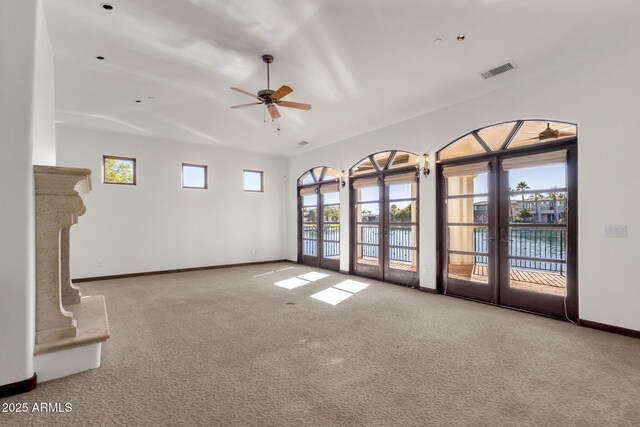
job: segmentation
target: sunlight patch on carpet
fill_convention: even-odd
[[[322,273],[314,271],[313,271],[302,275],[299,275],[298,278],[299,278],[310,281],[316,281],[330,276],[327,274]]]
[[[313,298],[335,306],[341,302],[354,295],[352,293],[333,288],[329,288],[310,296]]]
[[[297,278],[298,277],[294,277],[292,278],[280,281],[273,283],[277,286],[287,289],[293,289],[310,283],[309,281]]]
[[[342,290],[347,291],[354,294],[368,287],[369,285],[365,283],[349,279],[332,286],[335,288]]]

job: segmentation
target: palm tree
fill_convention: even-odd
[[[515,191],[520,191],[524,192],[526,190],[530,189],[526,182],[522,181],[518,183],[515,188]],[[523,209],[524,207],[524,193],[522,193],[522,199]]]

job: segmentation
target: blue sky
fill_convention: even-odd
[[[512,189],[521,181],[526,182],[530,189],[541,189],[562,188],[566,186],[566,165],[553,165],[549,166],[541,166],[529,168],[516,169],[509,171],[509,185]],[[487,192],[487,173],[476,176],[474,180],[474,193],[481,194]]]

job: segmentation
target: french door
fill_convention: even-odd
[[[340,246],[340,215],[339,194],[337,184],[333,183],[303,187],[299,191],[299,262],[309,265],[335,270],[339,270]]]
[[[400,284],[414,286],[418,285],[417,265],[418,249],[417,239],[418,227],[418,185],[415,168],[409,171],[381,174],[377,176],[360,178],[355,179],[352,184],[353,231],[352,260],[353,271],[357,274]]]
[[[439,167],[441,178],[440,197],[443,202],[441,210],[440,250],[441,292],[558,317],[577,318],[577,266],[576,241],[577,181],[576,170],[577,148],[574,143],[558,147],[517,152],[450,163]]]

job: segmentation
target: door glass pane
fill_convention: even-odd
[[[416,198],[415,190],[416,188],[416,183],[403,183],[405,184],[391,185],[389,187],[389,199],[392,200],[403,199]]]
[[[379,266],[379,250],[378,246],[360,244],[356,244],[356,263],[374,266]]]
[[[336,224],[324,224],[323,229],[323,257],[330,259],[339,259],[340,251],[340,226]]]
[[[483,284],[488,284],[488,270],[487,266],[488,256],[474,255],[448,254],[448,277],[459,280],[470,281]]]
[[[367,187],[357,190],[358,194],[358,202],[376,201],[379,200],[379,186],[374,186],[372,187]]]
[[[340,226],[337,224],[324,224],[323,227],[323,237],[324,241],[330,241],[339,242],[340,238]]]
[[[413,247],[413,248],[417,247],[417,240],[416,225],[398,225],[394,224],[389,226],[389,245],[392,246]]]
[[[566,164],[534,166],[508,170],[510,195],[509,216],[511,226],[508,231],[509,259],[509,287],[539,293],[565,295],[566,285],[566,229],[565,225],[567,216]]]
[[[517,227],[512,227],[509,231],[509,248],[510,262],[509,287],[542,293],[560,295],[564,295],[566,288],[566,230],[562,228],[541,228],[529,229]]]
[[[488,199],[485,195],[480,197],[468,197],[448,199],[447,202],[447,223],[488,223]]]
[[[303,239],[303,255],[310,256],[317,256],[317,240],[311,240]]]
[[[303,196],[302,199],[302,205],[305,206],[316,206],[318,202],[316,193],[311,195]]]
[[[377,223],[380,219],[379,212],[379,203],[362,203],[357,205],[356,214],[356,222],[373,222]]]
[[[335,205],[339,204],[339,193],[337,192],[334,192],[330,193],[326,193],[322,195],[323,199],[323,203],[326,205]]]
[[[530,167],[510,170],[508,173],[509,177],[510,199],[509,217],[511,222],[546,224],[555,224],[564,223],[566,216],[567,197],[566,186],[566,164],[548,166]]]
[[[448,244],[448,249],[457,251],[474,252],[488,253],[488,227],[464,226],[448,226],[448,234],[447,238]]]
[[[417,217],[416,206],[416,201],[393,201],[389,203],[389,221],[392,223],[407,223],[416,222]]]
[[[323,211],[324,211],[323,218],[324,222],[327,223],[338,223],[340,219],[340,210],[338,205],[331,205],[329,206],[324,206]]]
[[[372,244],[378,245],[379,241],[379,225],[370,225],[357,225],[357,234],[356,238],[357,243]]]
[[[302,211],[302,216],[303,222],[308,224],[310,227],[311,225],[315,226],[317,222],[317,208],[313,207],[315,208],[303,208]]]
[[[407,248],[398,248],[390,247],[389,250],[389,268],[397,270],[416,272],[417,263],[416,254],[416,250]]]
[[[447,178],[447,195],[450,196],[461,195],[484,194],[488,193],[488,174],[487,172],[475,175],[455,176]]]

